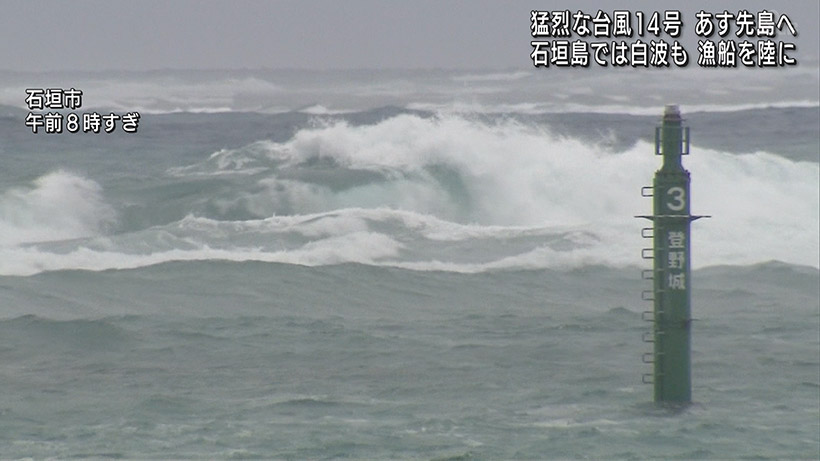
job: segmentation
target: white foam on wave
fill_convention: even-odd
[[[476,74],[470,74],[456,75],[450,78],[454,81],[459,82],[476,82],[515,81],[533,76],[532,72],[522,71],[514,71],[512,72],[496,72]]]
[[[692,173],[691,193],[696,214],[711,214],[713,219],[693,223],[693,238],[697,242],[692,253],[696,264],[710,265],[723,264],[749,264],[771,260],[778,260],[817,267],[820,263],[820,165],[813,162],[796,162],[765,152],[737,155],[706,149],[697,149],[686,161]]]
[[[499,103],[488,103],[473,101],[430,102],[412,102],[405,107],[409,110],[427,111],[442,114],[525,114],[529,115],[563,113],[581,113],[614,114],[641,116],[656,116],[663,113],[664,103],[660,100],[656,105],[638,106],[633,104],[623,103],[598,104],[594,106],[568,101],[568,96],[562,100],[555,99],[543,102]],[[749,110],[777,108],[811,108],[820,107],[820,101],[807,99],[783,101],[735,104],[680,104],[681,109],[684,113],[707,112],[735,112]],[[608,97],[616,101],[627,100],[625,96]]]
[[[370,126],[350,126],[342,122],[300,131],[289,141],[273,147],[271,155],[283,156],[292,162],[303,162],[313,158],[329,158],[342,167],[394,172],[404,180],[409,173],[420,172],[432,165],[444,165],[457,172],[467,191],[473,223],[482,226],[574,226],[609,235],[599,246],[597,258],[614,263],[635,261],[633,254],[623,255],[624,261],[609,257],[627,242],[640,242],[634,238],[641,224],[631,217],[651,210],[649,201],[640,197],[639,187],[650,183],[660,161],[652,153],[655,147],[642,141],[624,152],[611,153],[580,141],[553,136],[547,130],[510,121],[490,125],[458,116],[421,117],[401,115]],[[692,174],[693,213],[714,214],[713,220],[694,223],[694,261],[697,266],[720,264],[748,264],[772,259],[818,267],[819,237],[818,164],[810,162],[796,162],[764,151],[738,155],[693,146],[692,154],[683,161]],[[379,189],[420,199],[414,201],[381,195],[384,205],[405,209],[424,214],[437,214],[448,195],[442,189],[426,198],[417,188]]]
[[[396,177],[395,185],[366,185],[375,189],[384,205],[433,215],[448,200],[456,200],[441,189],[447,187],[431,176],[430,167],[442,167],[452,171],[465,190],[471,209],[468,219],[482,225],[526,226],[582,224],[599,221],[613,214],[629,215],[640,202],[631,189],[625,189],[621,184],[641,184],[653,171],[654,157],[636,149],[614,154],[574,139],[559,138],[552,135],[543,127],[526,126],[513,121],[486,124],[455,116],[424,118],[411,115],[400,115],[374,125],[353,127],[342,122],[298,132],[290,141],[273,147],[272,154],[296,163],[326,158],[343,168],[379,171]],[[356,196],[355,189],[342,192],[337,198]],[[610,181],[613,186],[602,192],[602,179]],[[422,185],[440,188],[431,192],[423,190]],[[344,207],[357,206],[350,203],[343,203]]]
[[[206,161],[195,164],[168,168],[166,174],[177,177],[202,177],[232,175],[251,175],[267,169],[259,166],[260,160],[266,158],[274,144],[269,141],[259,141],[238,149],[232,149],[224,148],[211,154]]]
[[[312,266],[318,266],[351,263],[378,265],[381,258],[396,257],[401,245],[389,236],[373,232],[353,232],[345,235],[312,241],[295,250],[265,251],[250,247],[214,248],[204,245],[194,249],[176,249],[146,253],[130,253],[121,251],[93,249],[83,246],[66,253],[55,253],[32,247],[22,247],[0,248],[0,275],[31,275],[43,272],[65,270],[78,270],[99,271],[115,269],[134,269],[174,261],[202,261],[215,260],[240,262],[255,261]]]
[[[332,115],[345,114],[353,112],[352,110],[332,109],[320,104],[316,104],[305,108],[299,109],[298,112],[313,115]]]
[[[488,123],[457,116],[421,117],[403,114],[372,125],[354,126],[340,121],[302,129],[286,142],[259,142],[247,149],[215,154],[203,165],[177,173],[262,171],[253,184],[235,185],[234,196],[217,198],[211,203],[228,209],[240,202],[262,219],[228,221],[191,215],[175,223],[137,233],[96,238],[114,218],[96,183],[62,171],[42,177],[29,187],[10,189],[0,196],[2,240],[0,274],[30,274],[48,270],[133,268],[175,260],[192,261],[215,259],[313,265],[356,263],[412,269],[464,272],[549,268],[561,269],[597,264],[620,267],[640,264],[640,247],[647,245],[638,232],[646,223],[632,217],[651,211],[651,200],[640,197],[640,186],[650,184],[660,159],[652,154],[655,146],[642,142],[617,154],[578,140],[556,137],[545,128],[508,121]],[[683,162],[692,174],[692,213],[715,216],[693,224],[693,265],[750,264],[772,260],[818,267],[820,234],[820,166],[811,162],[796,162],[764,151],[738,155],[694,146]],[[320,182],[278,178],[281,168],[302,168],[305,173],[319,159],[323,175],[364,170],[378,172],[376,179],[358,180],[334,189]],[[69,239],[87,239],[56,252],[43,245],[22,244]],[[270,211],[284,208],[291,210],[285,214]]]
[[[226,236],[249,233],[261,235],[271,235],[291,233],[308,238],[323,238],[370,230],[371,225],[392,225],[402,230],[415,233],[420,237],[433,242],[461,242],[479,239],[491,239],[502,240],[531,237],[541,237],[576,233],[582,236],[583,230],[576,226],[511,226],[468,224],[458,223],[441,219],[435,216],[408,211],[381,207],[379,208],[349,208],[317,213],[294,215],[273,216],[263,219],[236,221],[222,221],[210,218],[189,215],[170,226],[180,228],[187,232],[195,229],[201,232]]]
[[[60,170],[35,179],[29,186],[13,188],[0,194],[0,246],[5,246],[29,243],[46,242],[80,238],[96,235],[115,222],[116,216],[115,210],[104,201],[101,187],[95,182],[72,173]]]
[[[674,101],[687,111],[731,111],[769,107],[815,107],[819,104],[816,91],[820,71],[816,66],[802,62],[786,72],[762,72],[739,68],[728,80],[723,73],[700,68],[678,69],[659,78],[657,69],[631,70],[600,68],[595,72],[490,70],[485,73],[466,73],[462,71],[392,71],[340,73],[330,72],[253,70],[233,71],[155,71],[143,73],[110,72],[69,74],[51,73],[33,73],[16,76],[0,75],[0,104],[25,108],[25,88],[69,86],[83,90],[83,110],[109,109],[119,112],[137,111],[143,114],[241,112],[276,113],[294,111],[319,115],[329,115],[392,106],[449,113],[495,113],[596,112],[641,115],[658,115],[666,102]],[[708,96],[709,104],[703,104],[704,90]]]

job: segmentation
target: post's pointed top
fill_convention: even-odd
[[[664,121],[680,121],[681,117],[680,113],[679,106],[675,104],[666,104],[664,111],[664,115],[663,117]]]

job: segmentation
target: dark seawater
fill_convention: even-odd
[[[529,459],[713,459],[717,458],[810,459],[820,458],[820,203],[820,114],[815,95],[775,85],[772,100],[683,102],[684,117],[691,128],[692,154],[683,161],[692,174],[693,212],[715,216],[693,225],[693,405],[680,410],[652,406],[650,386],[641,384],[644,333],[639,223],[633,216],[650,210],[640,191],[658,167],[653,137],[662,109],[632,80],[619,90],[636,97],[630,106],[615,92],[606,111],[582,97],[571,105],[527,104],[522,89],[464,102],[446,99],[447,90],[538,84],[529,73],[385,77],[373,84],[360,74],[340,76],[337,87],[326,86],[331,76],[258,75],[161,77],[180,93],[175,97],[145,74],[158,96],[152,100],[123,96],[98,83],[101,107],[144,110],[137,135],[32,135],[23,124],[26,111],[3,98],[0,123],[0,458]],[[0,74],[7,95],[23,77]],[[810,73],[794,80],[796,89],[815,81]],[[275,96],[291,86],[302,96]],[[85,91],[92,106],[93,76]]]
[[[682,412],[652,407],[650,386],[641,385],[640,374],[649,371],[639,358],[648,346],[639,340],[643,329],[637,272],[592,266],[570,271],[535,270],[466,274],[388,269],[353,264],[313,267],[251,262],[179,262],[123,271],[67,271],[2,279],[6,319],[0,322],[0,350],[3,354],[0,440],[5,457],[248,458],[306,459],[347,457],[361,459],[408,458],[684,458],[811,458],[817,453],[818,339],[817,270],[781,264],[711,268],[695,271],[693,310],[698,319],[693,330],[694,404]]]

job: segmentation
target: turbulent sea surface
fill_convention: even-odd
[[[739,72],[730,83],[709,73],[672,72],[667,79],[643,72],[352,72],[340,74],[283,71],[36,74],[0,73],[0,458],[543,459],[547,458],[816,459],[820,456],[820,116],[817,69],[806,68],[786,79],[775,72]],[[645,322],[640,227],[652,204],[639,193],[658,167],[653,136],[665,102],[679,103],[691,133],[692,212],[714,216],[693,224],[693,405],[677,411],[653,406],[650,386],[642,385]],[[35,135],[25,125],[25,87],[74,87],[84,91],[82,111],[141,112],[138,133]]]

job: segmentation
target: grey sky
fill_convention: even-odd
[[[17,71],[279,68],[335,69],[344,68],[532,68],[529,23],[530,9],[580,9],[593,15],[599,8],[611,13],[613,9],[652,11],[678,8],[685,2],[661,1],[646,2],[564,1],[547,0],[523,2],[479,0],[451,0],[377,1],[373,0],[229,1],[204,0],[146,1],[32,1],[4,0],[0,6],[0,69]],[[702,8],[711,11],[747,9],[754,13],[765,8],[790,15],[800,35],[796,38],[786,37],[798,45],[797,61],[817,63],[820,38],[820,2],[815,0],[789,1],[760,0],[737,2],[689,1],[684,11],[685,44],[690,53],[697,52],[694,37],[694,12]]]

